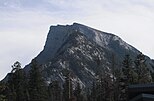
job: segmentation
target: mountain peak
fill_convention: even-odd
[[[78,23],[74,23],[71,25],[63,25],[51,26],[47,37],[46,43],[44,47],[43,54],[42,51],[39,55],[41,58],[39,58],[38,59],[43,62],[47,60],[48,60],[52,59],[55,55],[57,51],[63,44],[74,31],[78,31],[84,35],[84,36],[88,38],[87,39],[92,41],[96,43],[100,46],[104,48],[109,48],[107,49],[113,50],[112,48],[113,46],[111,45],[116,44],[113,42],[115,42],[120,45],[122,45],[120,46],[128,49],[128,50],[132,48],[133,47],[129,45],[119,38],[119,37],[112,34],[100,31],[92,28],[85,25],[83,25]],[[43,56],[44,57],[43,60],[42,59]],[[50,55],[50,57],[51,58],[49,59],[49,58]],[[47,54],[44,54],[45,53]]]
[[[72,25],[73,26],[85,26],[88,27],[86,25],[74,22]]]
[[[70,71],[73,75],[72,79],[76,80],[79,79],[84,85],[88,85],[96,76],[97,72],[103,72],[104,68],[105,69],[109,72],[112,67],[111,62],[113,53],[116,57],[115,59],[118,63],[122,63],[122,59],[123,60],[125,55],[128,54],[130,55],[132,59],[134,59],[136,55],[140,53],[137,49],[128,44],[116,35],[100,31],[82,24],[76,23],[71,24],[73,25],[63,25],[51,26],[47,37],[46,43],[43,50],[36,58],[38,62],[44,66],[44,75],[48,80],[48,81],[57,79],[62,81],[63,83],[64,77],[63,73],[64,69],[69,68]],[[151,58],[148,58],[149,63],[148,66],[150,70],[153,70],[152,66],[154,66],[154,62],[149,59]],[[122,65],[120,64],[116,64],[116,67],[118,68]]]
[[[74,22],[73,24],[69,24],[63,25],[63,24],[51,25],[51,27],[66,27],[79,26],[84,26],[86,25]]]
[[[76,22],[75,23],[74,21],[73,25],[84,25]]]

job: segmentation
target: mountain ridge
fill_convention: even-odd
[[[93,80],[95,80],[97,72],[101,72],[108,71],[112,76],[111,72],[112,66],[112,56],[114,53],[115,57],[115,61],[117,62],[116,67],[117,68],[121,68],[121,64],[123,59],[126,54],[130,54],[131,58],[134,59],[137,55],[141,53],[141,52],[134,47],[128,44],[119,37],[113,34],[100,31],[90,27],[81,24],[75,23],[72,24],[74,25],[63,25],[51,26],[47,37],[46,43],[43,50],[36,58],[36,59],[39,63],[43,64],[43,70],[44,76],[46,79],[46,81],[50,82],[54,80],[57,80],[63,82],[65,77],[63,72],[67,67],[73,76],[72,77],[72,78],[76,83],[78,79],[84,86],[89,86],[91,85]],[[152,72],[153,70],[154,62],[148,57],[146,57],[148,62],[148,67]],[[24,67],[27,68],[29,67]]]
[[[102,73],[107,73],[111,76],[113,76],[112,71],[112,60],[114,54],[115,62],[115,68],[122,68],[121,64],[126,54],[129,54],[132,59],[134,60],[138,54],[142,53],[134,47],[128,44],[119,37],[111,33],[104,32],[81,24],[75,23],[72,24],[74,25],[63,25],[51,26],[47,36],[47,39],[43,50],[35,58],[38,62],[38,63],[42,65],[42,72],[45,79],[48,83],[53,82],[51,81],[57,80],[61,82],[61,84],[64,82],[65,78],[65,74],[67,70],[70,71],[71,76],[72,80],[74,83],[79,82],[84,86],[91,86],[92,82],[97,78],[97,74],[99,73],[104,74]],[[147,65],[151,72],[153,72],[154,70],[154,61],[150,59],[150,58],[146,56],[146,60]],[[27,72],[31,69],[30,68],[31,62],[29,65],[25,66],[24,70]]]
[[[98,32],[99,33],[103,33],[108,36],[113,37],[114,35],[115,40],[119,40],[121,41],[121,45],[122,43],[123,45],[122,41],[123,42],[121,38],[117,36],[110,33],[103,32],[87,26],[81,24],[75,23],[72,24],[74,25],[65,25],[67,26],[63,25],[51,26],[48,34],[46,43],[44,47],[44,49],[47,48],[51,47],[48,45],[51,45],[47,43],[54,43],[52,42],[51,41],[51,39],[59,39],[61,35],[58,35],[57,35],[58,37],[53,36],[55,35],[49,34],[52,33],[57,34],[57,33],[59,34],[59,31],[60,33],[61,34],[65,34],[65,37],[64,36],[62,37],[67,38],[70,34],[71,33],[72,33],[71,31],[77,30],[84,34],[89,35],[87,34],[92,33],[87,37],[90,39],[94,41],[97,41],[97,42],[99,45],[104,46],[100,44],[102,43],[99,43],[99,41],[103,40],[106,46],[107,42],[106,39],[102,39],[100,38],[97,40],[98,36],[94,36],[96,35],[94,34]],[[133,47],[130,45],[125,45],[128,47]],[[65,39],[61,39],[63,40],[60,44],[65,41]],[[52,32],[56,30],[57,32],[55,33],[56,32]],[[95,37],[96,37],[94,40],[93,38]],[[61,33],[60,30],[61,30],[62,30]],[[54,46],[53,46],[54,48],[56,47]],[[125,42],[124,44],[126,44]],[[96,32],[93,32],[94,31]],[[108,40],[109,42],[109,39]],[[56,40],[53,40],[54,41]]]

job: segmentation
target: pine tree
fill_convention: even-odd
[[[66,76],[64,85],[63,86],[64,90],[63,88],[63,95],[64,101],[71,101],[71,100],[73,97],[73,92],[72,81],[70,77],[70,71]]]
[[[27,94],[28,90],[26,89],[27,87],[27,82],[24,70],[21,68],[21,66],[20,62],[16,61],[18,62],[15,62],[12,66],[12,70],[10,74],[9,72],[8,79],[8,93],[7,97],[8,95],[8,100],[11,101],[27,101]]]
[[[91,93],[91,89],[89,88],[87,88],[86,95],[86,101],[92,101]]]
[[[7,91],[6,93],[7,85],[4,83],[0,82],[0,101],[8,101],[7,97],[7,93],[6,95]]]
[[[112,101],[114,97],[113,94],[114,94],[113,91],[113,82],[110,74],[106,72],[105,74],[104,72],[104,75],[99,77],[99,78],[97,82],[96,88],[97,94],[96,93],[97,97],[97,101]]]
[[[55,81],[51,82],[48,88],[49,92],[49,100],[52,101],[62,101],[62,90],[60,86],[58,81]]]
[[[29,78],[29,84],[28,82],[29,88],[28,86],[29,90],[30,101],[46,101],[47,99],[47,91],[46,84],[41,73],[40,68],[41,68],[36,61],[37,60],[32,60]]]
[[[97,95],[96,88],[96,82],[94,80],[92,86],[91,95],[92,101],[96,101],[97,97],[95,96]]]
[[[131,58],[130,59],[130,55],[126,55],[122,63],[122,67],[123,65],[122,70],[123,76],[122,74],[120,78],[119,81],[120,79],[119,84],[119,91],[120,89],[119,100],[122,101],[127,101],[128,95],[127,97],[128,93],[127,95],[128,92],[127,87],[128,89],[128,85],[133,84],[135,84],[137,80],[136,81],[137,78],[135,74],[135,72],[133,68],[133,62]]]
[[[151,72],[152,82],[154,82],[154,73]]]
[[[111,101],[118,101],[119,89],[118,90],[119,82],[118,81],[120,80],[118,80],[121,75],[121,70],[118,68],[116,68],[117,64],[116,66],[116,58],[115,60],[116,56],[113,52],[111,58],[112,60],[111,59],[111,64],[112,70],[111,68],[112,72],[111,70],[112,74],[111,72],[112,76],[111,77],[113,83],[112,84],[113,89],[112,93],[112,97]]]
[[[136,71],[138,75],[138,83],[141,83],[139,84],[144,83],[142,84],[147,83],[151,83],[152,82],[152,78],[150,72],[147,67],[146,62],[145,55],[143,55],[142,53],[137,56],[135,61]]]
[[[126,85],[133,84],[135,84],[137,80],[137,76],[135,76],[135,72],[133,68],[133,62],[131,58],[130,59],[130,55],[126,55],[124,59],[122,65],[123,63],[123,69],[122,67],[123,75],[123,76],[126,81],[125,80]]]
[[[11,73],[15,73],[14,72],[21,69],[21,63],[17,61],[11,66],[12,68],[12,69]]]
[[[97,81],[96,89],[97,93],[97,101],[101,101],[104,100],[102,101],[106,100],[106,83],[107,83],[104,78],[100,77],[102,78],[98,78],[100,79]]]
[[[7,87],[8,85],[7,95],[8,101],[16,101],[16,94],[14,84],[13,77],[14,77],[13,73],[9,73],[8,76]]]
[[[77,82],[77,85],[75,89],[74,94],[76,96],[77,100],[75,101],[83,101],[83,99],[82,90],[79,82]]]
[[[14,88],[15,86],[16,96],[16,101],[27,101],[28,99],[28,95],[27,91],[28,93],[27,84],[28,82],[27,81],[25,73],[23,69],[19,69],[21,70],[17,70],[14,74],[14,86],[15,84]]]

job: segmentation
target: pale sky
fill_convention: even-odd
[[[81,23],[99,30],[112,33],[119,36],[128,43],[135,47],[145,54],[154,59],[154,44],[153,40],[154,34],[154,0],[0,0],[0,48],[1,46],[0,55],[1,60],[0,63],[0,80],[4,78],[7,73],[11,71],[11,65],[16,61],[20,61],[23,67],[31,61],[34,57],[38,55],[41,50],[43,49],[49,28],[51,25],[64,24],[71,24],[74,22]]]

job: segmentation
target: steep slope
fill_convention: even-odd
[[[135,48],[123,41],[122,39],[115,35],[109,33],[103,32],[97,30],[81,24],[74,23],[73,25],[65,25],[51,26],[48,34],[46,43],[44,47],[44,49],[36,58],[36,59],[39,63],[43,65],[43,71],[45,79],[50,82],[55,79],[60,81],[63,82],[66,71],[68,68],[71,73],[72,80],[76,81],[79,80],[83,85],[88,86],[89,86],[96,77],[97,72],[105,73],[105,71],[110,72],[110,71],[112,67],[112,57],[114,54],[116,63],[116,68],[120,68],[122,60],[126,54],[130,54],[131,58],[135,58],[137,54],[141,53]],[[154,63],[149,57],[146,57],[147,59],[148,68],[152,71],[153,71]],[[29,70],[30,66],[26,66],[24,70]]]
[[[66,41],[70,34],[71,34],[75,31],[78,31],[85,35],[90,41],[94,41],[95,42],[102,47],[107,48],[111,50],[113,50],[113,52],[120,54],[125,54],[126,52],[133,51],[131,52],[136,53],[140,52],[138,51],[134,48],[123,41],[117,36],[114,35],[109,33],[99,31],[94,29],[80,24],[74,23],[73,25],[69,25],[63,26],[64,25],[52,26],[51,25],[50,30],[48,34],[46,43],[44,49],[39,55],[38,58],[37,56],[38,61],[43,63],[50,59],[54,58],[54,56],[57,51],[65,41]]]
[[[108,68],[110,67],[106,57],[107,54],[104,54],[109,51],[104,48],[101,47],[94,42],[92,42],[85,37],[82,33],[78,32],[73,32],[68,38],[64,44],[62,44],[62,45],[55,55],[55,58],[47,64],[46,63],[44,71],[46,72],[46,77],[50,80],[48,80],[49,82],[52,77],[52,80],[56,79],[60,80],[64,80],[64,71],[68,68],[71,72],[73,80],[81,80],[83,84],[87,85],[91,83],[95,78],[96,75],[95,75],[98,71],[96,70],[103,70],[103,67],[107,67]]]

